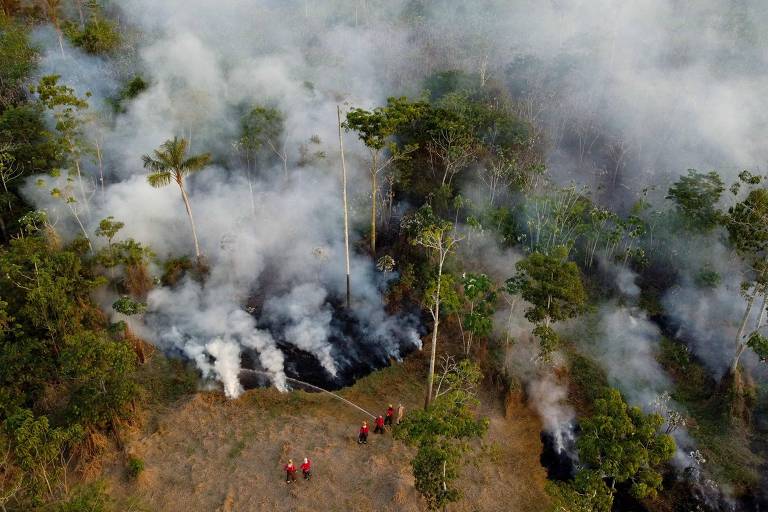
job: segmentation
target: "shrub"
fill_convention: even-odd
[[[135,457],[130,457],[128,461],[127,468],[128,476],[132,479],[136,479],[143,472],[145,468],[145,464],[143,460],[139,458]]]

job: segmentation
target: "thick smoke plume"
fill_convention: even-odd
[[[186,221],[176,189],[153,190],[145,183],[139,157],[174,135],[190,137],[193,152],[212,151],[225,167],[213,167],[191,180],[191,196],[203,246],[213,268],[205,286],[189,281],[151,293],[145,327],[153,341],[194,358],[205,372],[224,381],[228,395],[238,394],[237,361],[245,350],[254,350],[262,367],[283,387],[280,343],[289,343],[314,355],[331,375],[350,360],[355,348],[328,316],[333,303],[343,292],[335,110],[338,102],[371,107],[396,94],[419,95],[423,78],[434,71],[458,67],[511,90],[521,100],[520,113],[543,129],[550,147],[552,178],[604,186],[600,200],[620,205],[650,183],[669,183],[688,167],[725,169],[731,176],[740,168],[764,165],[767,151],[761,136],[768,122],[766,34],[768,11],[759,0],[683,2],[666,0],[619,4],[608,0],[514,1],[483,0],[469,4],[445,0],[388,2],[356,1],[307,2],[283,1],[125,0],[115,7],[124,30],[140,32],[127,59],[114,63],[86,56],[69,47],[61,58],[50,31],[38,35],[48,50],[42,64],[44,72],[58,72],[81,93],[92,90],[95,104],[118,91],[121,82],[140,72],[151,84],[109,128],[101,128],[108,185],[103,195],[94,189],[94,211],[88,220],[90,232],[99,218],[110,214],[127,223],[123,234],[148,243],[161,257],[190,252]],[[285,114],[285,143],[290,179],[281,179],[281,165],[262,162],[255,183],[233,161],[231,143],[238,131],[238,109],[252,103],[275,105]],[[356,321],[377,340],[390,340],[376,356],[394,355],[417,336],[411,324],[385,315],[380,296],[384,280],[365,257],[353,258]],[[366,203],[364,151],[348,137],[353,206]],[[328,158],[299,168],[299,146],[317,135]],[[29,195],[42,207],[58,211],[59,227],[70,221],[61,205],[30,185]],[[691,329],[707,330],[698,316],[679,312]],[[364,221],[364,210],[353,210],[354,224]],[[333,338],[344,338],[344,352],[334,348]],[[256,297],[253,315],[242,308]],[[637,332],[640,339],[647,337],[640,318]]]

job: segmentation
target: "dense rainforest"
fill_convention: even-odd
[[[407,403],[406,415],[383,434],[407,470],[402,491],[357,489],[361,501],[334,502],[345,485],[318,470],[311,485],[326,487],[328,510],[391,509],[413,510],[668,511],[759,511],[768,506],[768,275],[768,176],[764,175],[768,38],[762,29],[768,10],[759,2],[654,0],[641,7],[600,2],[479,2],[339,0],[190,2],[135,0],[2,0],[0,20],[0,511],[179,510],[186,487],[161,475],[164,455],[172,473],[207,467],[196,448],[162,444],[174,414],[187,414],[189,431],[215,438],[212,407],[249,409],[265,431],[249,431],[225,449],[226,469],[235,472],[249,443],[276,451],[273,470],[257,466],[274,495],[237,502],[235,486],[213,469],[205,479],[227,491],[218,510],[271,510],[288,498],[290,510],[310,510],[276,485],[293,436],[269,422],[284,416],[328,435],[326,399],[364,417],[375,400]],[[536,420],[522,449],[539,462],[512,470],[503,435],[522,425],[525,410]],[[540,498],[518,506],[500,501],[486,489],[515,489],[522,474],[540,472]],[[359,461],[340,459],[334,469],[353,479]],[[306,445],[316,460],[332,451],[321,439]]]

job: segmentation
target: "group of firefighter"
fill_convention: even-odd
[[[392,404],[389,404],[384,416],[380,415],[374,421],[375,424],[374,433],[385,434],[385,426],[392,428],[393,425],[400,424],[404,417],[405,409],[402,403],[398,405],[396,419],[395,416],[395,410]],[[286,475],[286,483],[289,484],[296,482],[298,469],[290,458],[284,468]],[[359,431],[358,440],[358,444],[367,444],[369,430],[368,421],[363,421]],[[311,460],[305,457],[303,462],[300,466],[303,476],[305,480],[310,480],[311,476]]]
[[[290,458],[284,468],[286,472],[286,483],[289,484],[296,482],[296,475],[297,469],[291,458]],[[300,467],[302,471],[303,476],[305,480],[310,480],[311,476],[311,460],[305,457],[303,462]]]
[[[378,416],[373,423],[375,424],[374,433],[383,434],[385,433],[385,426],[389,426],[391,428],[395,423],[399,425],[404,416],[405,407],[401,404],[398,405],[397,414],[397,418],[394,418],[395,410],[392,404],[389,405],[384,416]],[[368,421],[363,421],[359,431],[358,440],[358,444],[367,444],[369,430]]]

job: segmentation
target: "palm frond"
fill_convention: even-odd
[[[187,150],[188,142],[186,139],[182,138],[180,140],[177,136],[164,142],[162,147],[169,162],[173,164],[176,167],[180,167],[183,161]]]
[[[142,158],[144,168],[149,170],[152,172],[158,172],[166,170],[166,166],[163,162],[158,159],[154,159],[148,155],[143,155]]]
[[[155,188],[160,188],[165,186],[171,183],[172,177],[172,172],[165,170],[155,171],[151,173],[147,176],[147,180],[150,185]]]
[[[210,162],[211,158],[211,153],[205,153],[203,154],[195,155],[190,157],[183,162],[181,167],[189,172],[195,172],[200,170],[204,168]]]

